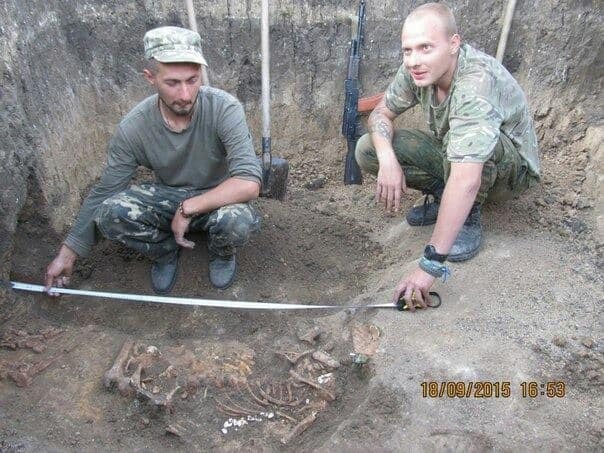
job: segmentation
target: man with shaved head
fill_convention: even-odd
[[[402,295],[412,310],[417,306],[426,307],[430,302],[429,291],[436,278],[448,276],[446,260],[456,262],[470,259],[478,253],[482,237],[481,207],[485,201],[515,198],[540,180],[540,173],[537,142],[532,119],[523,91],[506,69],[493,58],[461,42],[453,14],[445,4],[427,3],[413,10],[405,20],[402,31],[403,64],[381,100],[369,117],[369,133],[360,138],[356,150],[356,159],[363,170],[377,175],[376,199],[384,204],[387,210],[398,210],[401,196],[410,187],[426,194],[423,205],[412,208],[405,217],[411,226],[436,224],[416,270],[402,278],[394,291],[395,303]],[[416,104],[422,107],[430,132],[408,129],[393,129],[393,119]]]

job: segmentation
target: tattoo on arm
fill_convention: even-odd
[[[393,127],[391,122],[384,118],[376,115],[376,117],[371,119],[369,126],[369,131],[371,134],[375,133],[391,142],[393,135]]]

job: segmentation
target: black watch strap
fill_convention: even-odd
[[[425,247],[424,252],[424,257],[429,260],[434,261],[436,261],[442,263],[448,258],[448,254],[438,254],[434,246],[430,244],[429,244]]]

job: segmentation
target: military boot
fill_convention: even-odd
[[[438,212],[443,191],[444,191],[444,186],[442,183],[438,183],[434,188],[422,191],[425,195],[424,201],[421,206],[415,206],[410,209],[407,214],[406,217],[408,224],[412,226],[424,226],[436,223]]]
[[[235,254],[223,256],[210,252],[209,271],[209,277],[212,284],[219,289],[225,289],[231,286],[235,278],[237,267]]]
[[[478,253],[480,246],[482,237],[481,214],[481,206],[478,204],[474,204],[448,255],[448,261],[455,262],[459,262],[471,259],[473,257]]]
[[[170,257],[160,262],[154,262],[151,269],[151,281],[153,290],[158,294],[166,294],[171,291],[176,281],[178,265],[178,251],[175,251]]]

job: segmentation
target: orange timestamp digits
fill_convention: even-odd
[[[520,383],[522,398],[535,398],[539,396],[545,396],[549,398],[563,398],[566,394],[566,384],[562,381],[549,381],[544,383],[540,383],[535,381],[524,381]]]
[[[421,382],[422,394],[424,398],[508,398],[511,396],[511,382],[507,381],[447,381],[426,381]]]

